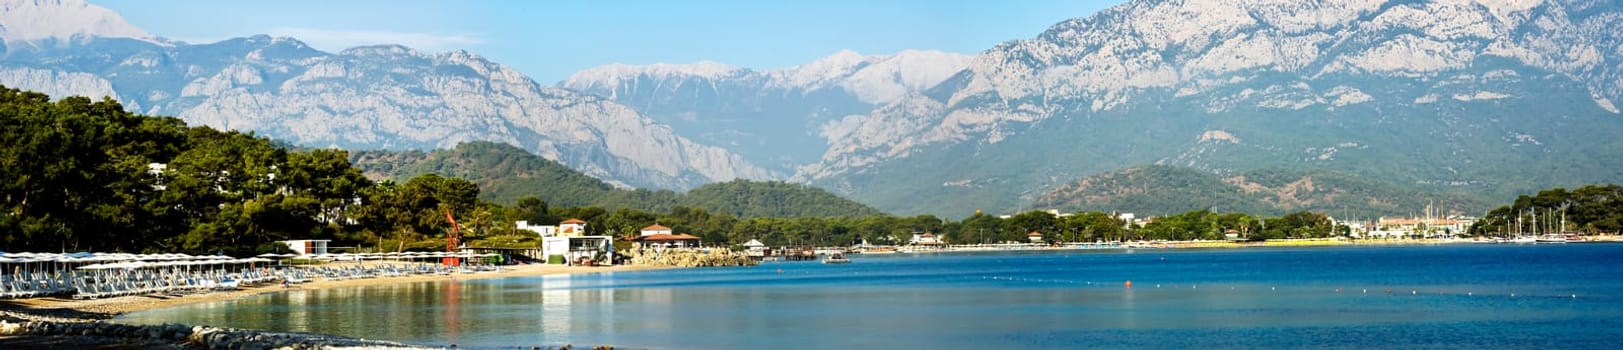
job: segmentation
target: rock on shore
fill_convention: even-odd
[[[44,348],[56,347],[65,348],[104,348],[110,345],[131,348],[237,350],[278,349],[320,349],[343,348],[384,349],[414,349],[419,347],[390,342],[363,340],[316,334],[249,330],[203,326],[189,326],[176,324],[154,325],[132,325],[100,322],[10,321],[0,320],[0,338],[21,337],[44,337],[52,341],[34,344]]]
[[[735,266],[754,266],[759,262],[744,254],[721,248],[711,249],[681,249],[677,248],[663,249],[650,249],[634,248],[627,253],[630,258],[631,264],[636,265],[671,267],[712,267]]]

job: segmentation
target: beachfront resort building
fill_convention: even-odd
[[[332,241],[328,240],[287,240],[278,242],[285,244],[293,252],[300,255],[317,255],[328,254],[328,244]]]
[[[645,227],[640,230],[640,235],[629,240],[644,248],[695,248],[699,246],[701,242],[699,237],[688,234],[674,234],[671,228],[657,224]]]
[[[556,225],[531,225],[526,221],[516,221],[516,225],[517,229],[535,232],[543,237],[560,236],[576,236],[583,235],[586,230],[587,223],[583,220],[571,218],[563,221]]]
[[[556,225],[530,225],[525,221],[516,221],[517,229],[535,232],[542,237],[542,252],[545,256],[546,261],[553,263],[561,262],[568,263],[574,263],[585,259],[589,260],[600,259],[605,262],[613,260],[613,237],[596,235],[588,235],[586,221],[572,218],[563,221]]]
[[[1029,242],[1034,243],[1039,243],[1043,242],[1043,238],[1044,238],[1042,233],[1035,231],[1031,231],[1033,232],[1028,233],[1028,238]]]
[[[1381,217],[1376,222],[1373,229],[1369,230],[1363,238],[1456,238],[1463,234],[1474,222],[1476,218],[1459,216],[1452,216],[1448,217],[1394,218]]]

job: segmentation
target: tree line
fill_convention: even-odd
[[[1482,218],[1474,223],[1469,230],[1471,234],[1481,236],[1501,236],[1515,234],[1570,232],[1597,233],[1617,233],[1623,230],[1623,186],[1608,184],[1584,186],[1570,191],[1563,188],[1556,188],[1540,191],[1533,195],[1521,195],[1510,204],[1492,209]]]

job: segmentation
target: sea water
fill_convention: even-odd
[[[1623,244],[1567,244],[1563,245],[1477,245],[1190,250],[1078,251],[854,255],[850,264],[826,265],[815,262],[768,262],[756,267],[687,269],[412,283],[339,289],[279,291],[233,301],[195,304],[123,315],[116,321],[147,324],[171,322],[245,328],[324,333],[435,346],[530,348],[571,344],[664,349],[817,348],[922,348],[943,349],[1108,347],[1113,348],[1623,348]]]

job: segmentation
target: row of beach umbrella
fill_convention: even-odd
[[[191,260],[185,261],[159,261],[155,262],[139,261],[127,261],[111,263],[103,263],[80,266],[76,269],[86,270],[123,268],[124,269],[135,269],[147,267],[166,267],[187,266],[210,265],[239,264],[244,264],[266,262],[271,262],[275,260],[257,258],[235,259],[228,259]]]
[[[257,256],[263,258],[289,258],[319,260],[354,260],[377,259],[403,259],[426,258],[462,258],[491,257],[500,255],[495,253],[449,252],[389,252],[387,253],[348,253],[326,254],[311,254],[305,255],[268,253]]]
[[[72,253],[0,252],[0,263],[50,262],[65,263],[91,263],[133,261],[198,261],[233,260],[236,258],[220,255],[191,255],[179,253],[145,254],[119,253],[100,253],[80,252]]]

